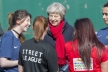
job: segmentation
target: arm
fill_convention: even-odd
[[[0,58],[1,67],[3,68],[4,67],[11,67],[19,65],[18,64],[18,60],[15,60],[11,61],[13,60],[9,60],[6,58]]]
[[[101,71],[104,72],[108,72],[108,60],[106,61],[101,63]]]
[[[23,66],[19,65],[18,66],[18,72],[24,72],[24,70]]]

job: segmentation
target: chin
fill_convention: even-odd
[[[23,30],[23,32],[26,32],[28,30]]]
[[[108,25],[108,22],[105,23]]]
[[[52,26],[56,26],[58,25],[54,25]]]
[[[52,24],[53,26],[57,26],[59,24]]]

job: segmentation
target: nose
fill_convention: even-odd
[[[52,16],[52,20],[55,20],[55,18],[56,17]]]
[[[106,16],[107,15],[103,14],[103,18],[106,18]]]
[[[29,27],[31,26],[31,22],[28,23]]]

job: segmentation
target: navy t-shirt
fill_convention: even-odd
[[[103,45],[108,45],[108,27],[106,28],[104,28],[98,31],[97,36],[97,37],[101,43],[105,44]]]

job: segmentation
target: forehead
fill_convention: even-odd
[[[29,19],[30,19],[30,16],[27,16],[24,18]]]
[[[60,14],[58,13],[49,13],[49,15],[53,15],[60,16]]]
[[[22,19],[20,20],[30,20],[30,16],[27,16]]]
[[[102,12],[104,13],[108,13],[108,7],[103,7]]]
[[[30,16],[27,16],[23,18],[19,21],[23,22],[27,20],[31,21],[30,20]]]

